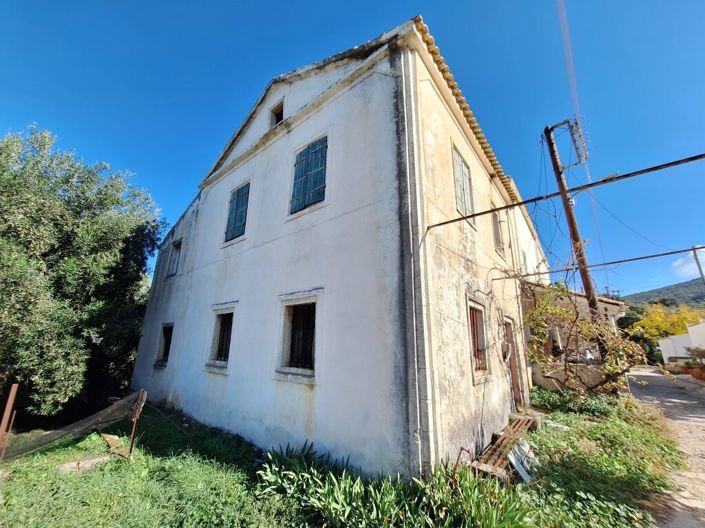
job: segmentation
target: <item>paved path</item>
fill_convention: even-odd
[[[664,375],[656,368],[640,368],[631,373],[640,381],[645,381],[647,385],[631,384],[632,393],[640,400],[654,405],[661,409],[666,418],[680,449],[686,454],[687,468],[677,472],[674,479],[678,489],[668,494],[668,503],[672,506],[660,523],[663,528],[680,528],[705,527],[705,384],[694,380],[689,376],[676,376],[674,380]]]

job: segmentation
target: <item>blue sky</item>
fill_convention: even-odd
[[[543,126],[561,121],[573,113],[555,1],[440,2],[290,2],[80,1],[64,2],[5,0],[0,7],[0,133],[24,130],[30,122],[57,134],[61,148],[74,149],[88,161],[108,161],[114,168],[135,171],[134,183],[149,191],[172,223],[197,192],[196,186],[271,77],[363,42],[419,13],[423,16],[507,173],[514,177],[524,198],[556,188],[540,139]],[[616,172],[626,172],[705,151],[705,1],[664,2],[659,0],[566,0],[580,101],[590,153],[590,169],[594,180]],[[705,162],[701,162],[596,189],[599,236],[589,195],[578,195],[576,207],[590,262],[616,259],[705,243]],[[669,257],[595,272],[596,283],[629,293],[695,277],[692,260]],[[563,265],[568,258],[567,230],[557,201],[535,210],[534,217],[553,262]],[[586,181],[583,168],[569,174],[571,185]]]

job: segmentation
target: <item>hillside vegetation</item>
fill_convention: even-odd
[[[643,304],[662,299],[672,299],[682,304],[705,305],[705,286],[700,278],[634,294],[624,297],[624,301],[628,303],[639,304]]]

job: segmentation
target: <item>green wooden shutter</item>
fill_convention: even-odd
[[[232,192],[229,207],[228,218],[225,237],[226,242],[243,235],[245,231],[246,224],[250,185],[249,182]]]
[[[290,214],[297,212],[313,204],[325,200],[327,145],[327,137],[324,137],[310,144],[297,154],[295,160],[294,181],[290,206]]]

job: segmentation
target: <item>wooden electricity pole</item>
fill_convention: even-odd
[[[592,321],[597,323],[600,318],[597,295],[590,273],[574,210],[567,191],[568,186],[564,175],[564,171],[555,142],[553,134],[555,128],[568,124],[564,122],[557,125],[545,127],[544,134],[547,144],[561,199],[565,213],[569,229],[572,247],[588,304]]]
[[[705,274],[704,274],[702,266],[700,262],[698,252],[698,248],[694,247],[692,249],[694,258],[699,271],[700,276],[704,284],[705,284]]]

